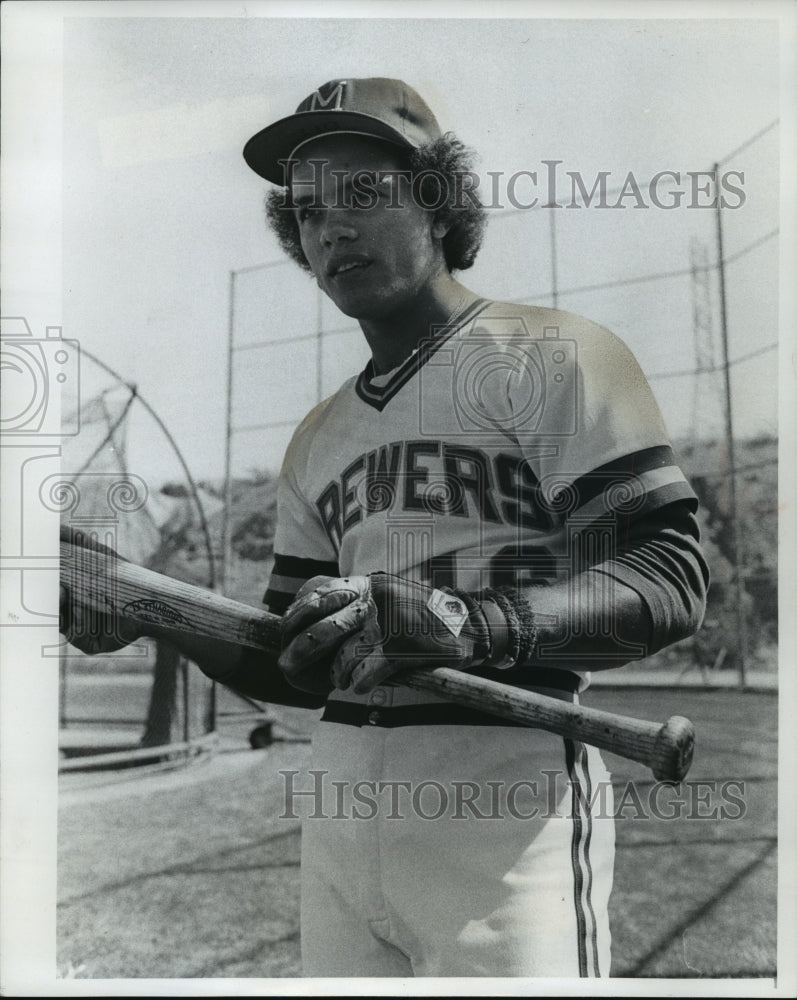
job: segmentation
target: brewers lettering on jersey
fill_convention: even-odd
[[[322,708],[307,772],[291,776],[290,807],[304,810],[301,869],[302,968],[306,976],[609,976],[611,966],[608,905],[615,865],[610,776],[596,748],[401,686],[400,670],[442,664],[575,703],[595,670],[622,667],[694,632],[702,621],[708,577],[695,518],[697,500],[678,466],[651,390],[629,349],[610,330],[562,310],[496,301],[467,288],[458,278],[477,258],[486,218],[472,187],[472,155],[411,87],[400,80],[344,78],[317,87],[291,114],[263,128],[245,144],[244,159],[270,185],[266,215],[283,248],[344,314],[357,319],[371,353],[371,362],[307,415],[292,437],[279,475],[275,562],[264,601],[284,618],[284,649],[279,657],[184,637],[181,647],[213,678],[262,701]]]

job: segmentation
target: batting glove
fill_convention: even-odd
[[[352,686],[356,693],[366,692],[399,670],[411,667],[449,665],[465,671],[473,666],[510,667],[524,654],[517,604],[521,598],[490,591],[478,597],[449,588],[434,588],[382,572],[346,578],[317,577],[305,584],[283,619],[284,648],[279,662],[289,681],[299,689],[328,692],[331,682],[341,690]]]

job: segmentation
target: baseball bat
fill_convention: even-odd
[[[103,614],[118,615],[176,633],[186,633],[220,639],[244,646],[278,653],[281,646],[281,617],[99,552],[62,542],[60,550],[62,584],[85,606]],[[688,719],[675,715],[662,724],[582,706],[445,667],[401,671],[400,683],[415,689],[433,692],[453,702],[586,743],[649,766],[657,780],[680,782],[689,771],[694,747],[694,727]]]

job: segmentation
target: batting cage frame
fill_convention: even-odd
[[[80,653],[63,640],[59,649],[59,772],[90,771],[131,767],[170,768],[211,752],[218,744],[218,722],[246,717],[257,723],[251,742],[258,746],[269,731],[263,709],[244,697],[226,698],[224,708],[218,706],[217,687],[169,642],[146,639],[118,652],[94,657]],[[160,533],[147,484],[127,469],[127,420],[136,403],[155,423],[177,460],[186,483],[185,497],[193,511],[205,555],[197,582],[211,590],[218,589],[217,548],[212,542],[210,521],[200,491],[183,454],[164,420],[133,384],[85,348],[81,354],[116,383],[82,405],[79,413],[67,415],[64,423],[99,424],[101,439],[73,471],[64,471],[52,495],[65,524],[111,545],[127,558],[150,563],[159,556],[154,545]],[[136,517],[145,526],[136,528]]]

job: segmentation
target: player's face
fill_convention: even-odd
[[[378,140],[357,136],[326,136],[301,147],[292,177],[291,191],[303,250],[320,287],[346,315],[365,320],[395,316],[410,305],[445,267],[441,244],[433,235],[433,214],[413,201],[408,182],[399,182],[395,172],[407,169],[399,150]]]

